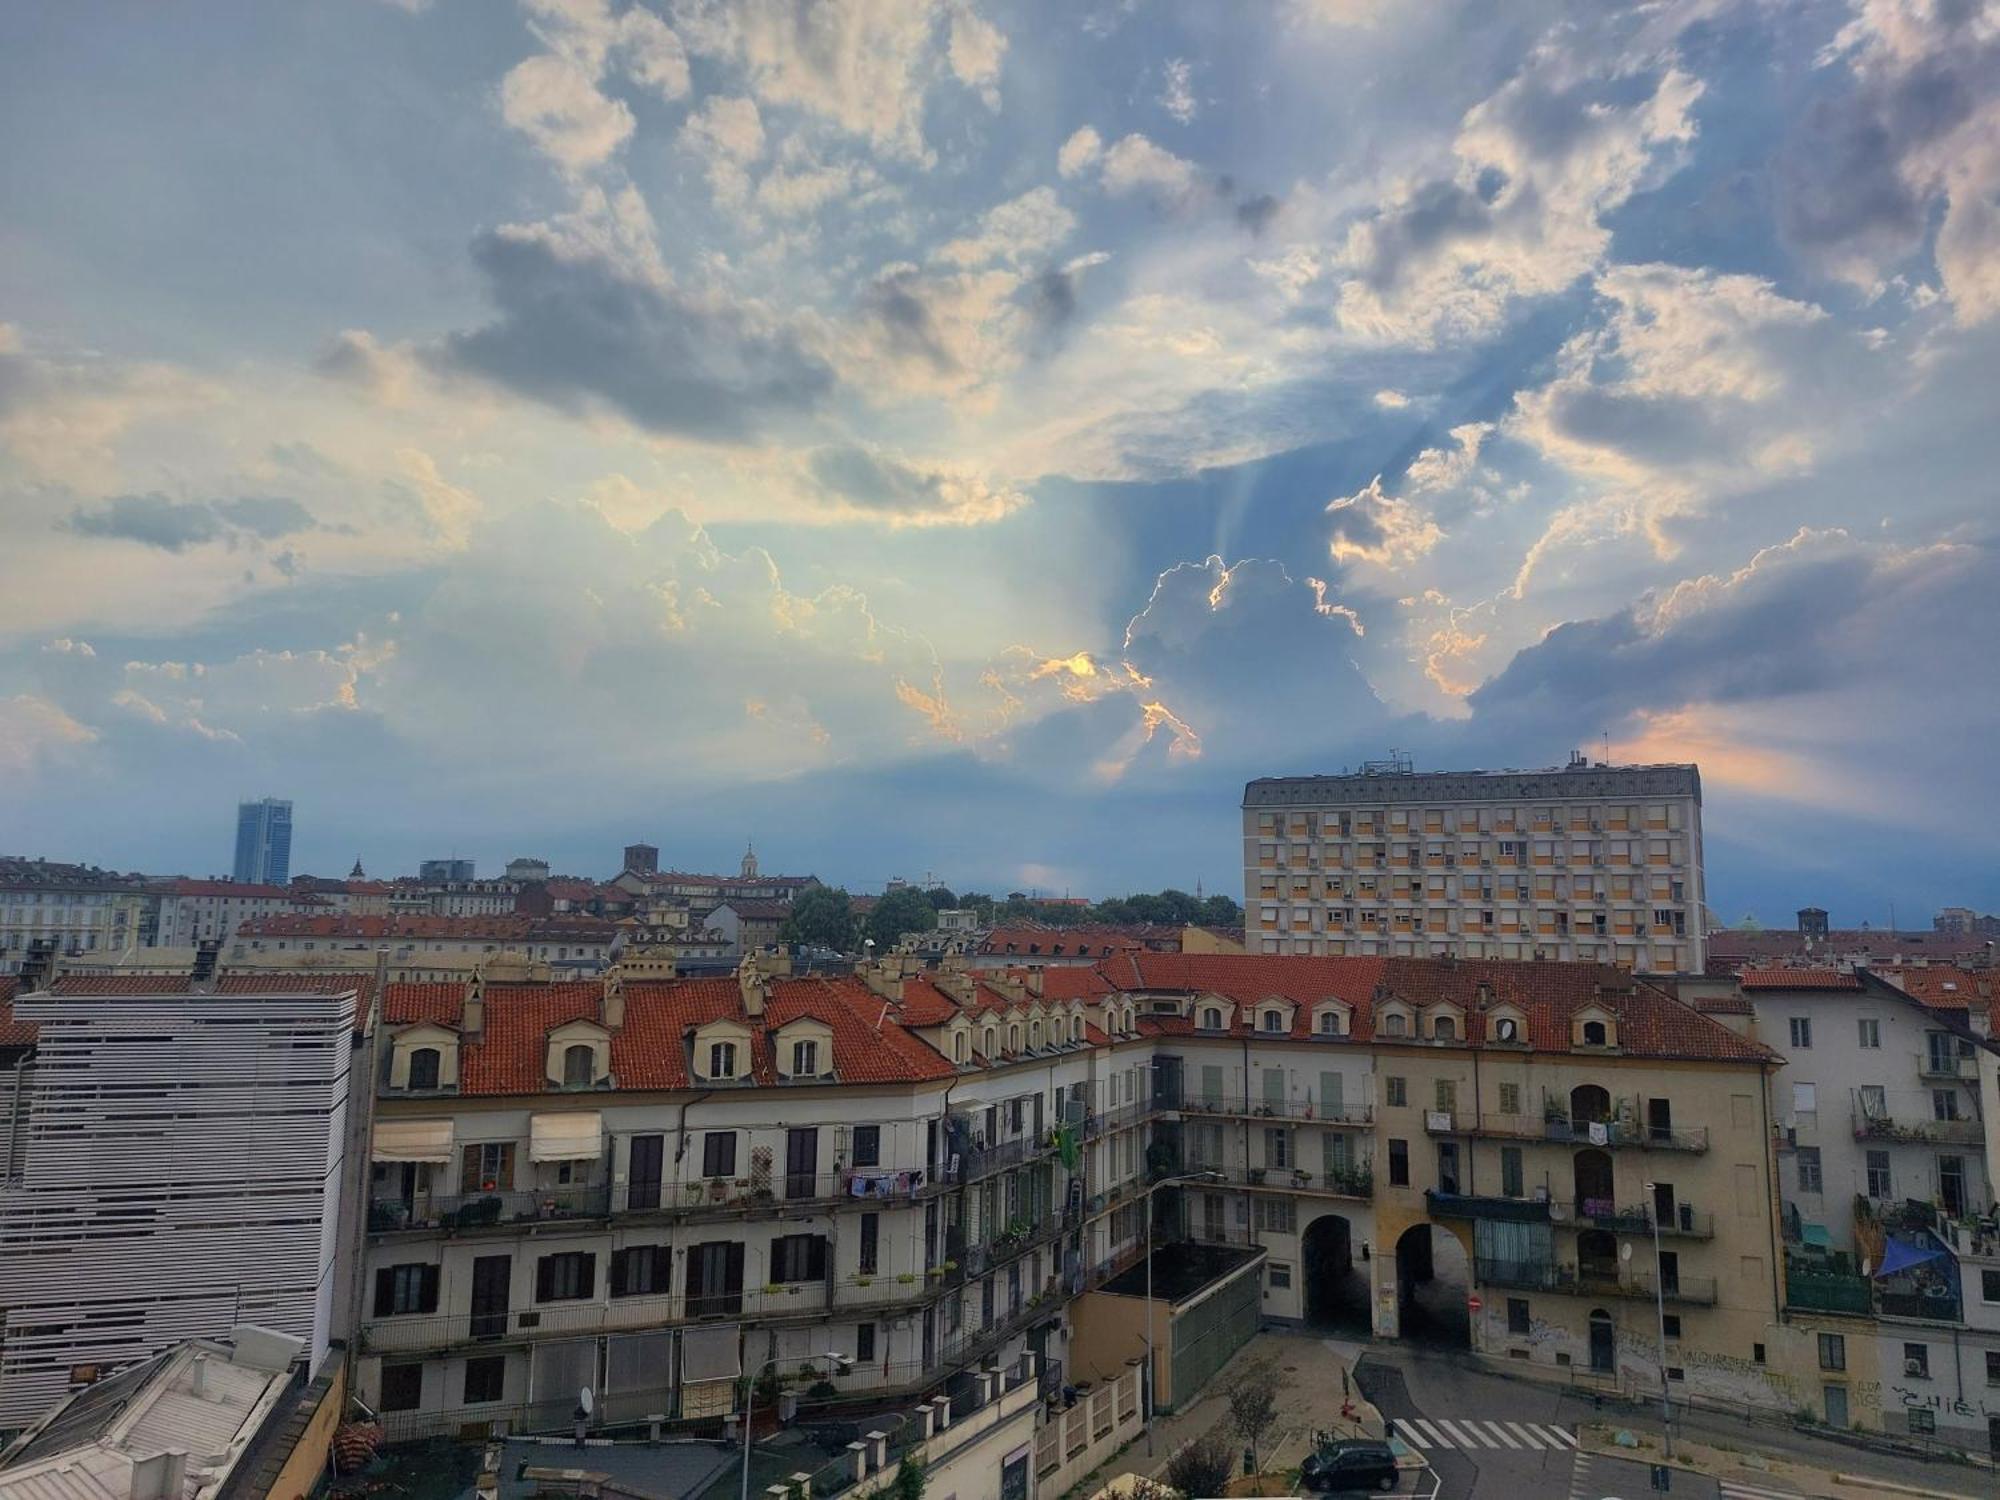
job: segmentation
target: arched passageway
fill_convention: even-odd
[[[1355,1242],[1350,1222],[1339,1214],[1325,1214],[1308,1224],[1302,1239],[1305,1312],[1307,1321],[1315,1327],[1366,1337],[1371,1330],[1371,1290],[1368,1266],[1360,1258],[1360,1246]]]
[[[1396,1245],[1400,1332],[1405,1339],[1437,1346],[1463,1349],[1470,1348],[1470,1320],[1467,1302],[1471,1290],[1470,1267],[1464,1245],[1447,1228],[1419,1223],[1404,1231]]]

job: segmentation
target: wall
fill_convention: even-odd
[[[302,1500],[310,1494],[327,1468],[332,1437],[346,1409],[347,1393],[346,1362],[337,1355],[331,1362],[331,1381],[266,1493],[268,1500]]]
[[[1194,1399],[1218,1369],[1259,1330],[1264,1257],[1260,1255],[1204,1290],[1192,1301],[1174,1307],[1166,1343],[1172,1361],[1159,1388],[1157,1406],[1167,1412]]]
[[[1060,1496],[1144,1431],[1140,1397],[1140,1372],[1134,1368],[1115,1381],[1100,1385],[1081,1397],[1075,1405],[1045,1419],[1036,1431],[1035,1470],[1037,1488],[1045,1496]]]

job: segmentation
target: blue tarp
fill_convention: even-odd
[[[1873,1273],[1877,1279],[1891,1276],[1940,1257],[1945,1253],[1934,1241],[1931,1246],[1918,1245],[1889,1235],[1882,1262]]]

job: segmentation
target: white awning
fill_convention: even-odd
[[[562,1161],[599,1158],[603,1153],[603,1136],[600,1111],[579,1111],[556,1114],[537,1114],[531,1117],[530,1159],[535,1162]]]
[[[682,1378],[688,1384],[737,1378],[741,1372],[738,1325],[691,1327],[682,1334]]]
[[[377,1120],[374,1127],[372,1159],[381,1162],[427,1162],[443,1163],[451,1161],[454,1132],[452,1120],[396,1120]]]

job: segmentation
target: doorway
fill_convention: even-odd
[[[1396,1244],[1399,1321],[1403,1338],[1439,1347],[1466,1349],[1471,1347],[1470,1320],[1467,1299],[1472,1288],[1468,1255],[1460,1240],[1448,1230],[1420,1223],[1406,1229]]]
[[[1325,1214],[1309,1223],[1301,1240],[1306,1319],[1311,1326],[1367,1337],[1371,1319],[1371,1290],[1365,1266],[1357,1258],[1350,1221],[1339,1214]]]
[[[1616,1361],[1615,1331],[1608,1313],[1599,1308],[1589,1314],[1589,1366],[1593,1373],[1611,1373],[1615,1371]]]
[[[502,1337],[507,1330],[511,1284],[511,1255],[479,1256],[473,1261],[469,1335],[476,1340]]]
[[[818,1152],[816,1128],[795,1128],[787,1131],[786,1146],[786,1199],[803,1199],[815,1196]]]

